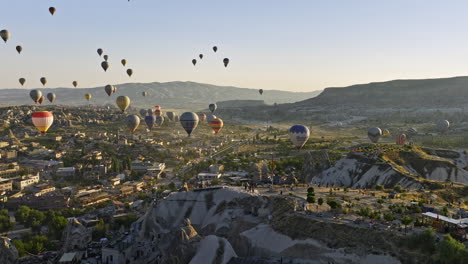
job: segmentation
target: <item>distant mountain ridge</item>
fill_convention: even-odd
[[[44,96],[51,91],[57,95],[56,104],[65,105],[71,105],[75,106],[88,104],[84,97],[85,93],[91,93],[93,97],[89,103],[97,105],[115,104],[116,97],[120,95],[125,95],[130,97],[133,107],[144,108],[152,107],[154,105],[161,105],[167,108],[206,108],[209,103],[232,100],[263,100],[266,104],[281,103],[291,103],[300,101],[318,95],[321,91],[305,92],[293,92],[274,90],[266,90],[261,96],[257,89],[241,88],[229,86],[220,86],[191,82],[178,82],[155,83],[131,83],[116,85],[118,91],[109,97],[105,92],[103,87],[87,88],[34,88],[41,90]],[[21,105],[33,103],[29,96],[30,89],[1,89],[0,96],[2,105]],[[147,96],[143,98],[142,92],[148,92]],[[48,105],[48,101],[42,104]]]

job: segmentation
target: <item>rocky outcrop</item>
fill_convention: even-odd
[[[0,237],[0,263],[5,264],[14,264],[18,263],[19,256],[17,250],[10,239],[6,237]]]
[[[81,249],[85,249],[92,240],[92,231],[80,223],[77,218],[75,218],[70,220],[64,230],[62,239],[63,243],[62,252],[67,252],[76,250]]]

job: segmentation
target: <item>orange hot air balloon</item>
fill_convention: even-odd
[[[41,104],[44,102],[45,98],[43,95],[39,98],[38,103]]]
[[[161,107],[162,106],[157,105],[153,107],[155,107],[155,109],[159,109],[160,111]]]
[[[160,109],[156,109],[154,112],[155,116],[161,116],[162,115],[162,111]]]
[[[53,15],[55,14],[56,10],[56,8],[54,7],[50,7],[49,10],[50,14]]]
[[[33,113],[32,117],[32,121],[34,125],[42,134],[46,134],[47,130],[49,129],[53,122],[54,118],[52,113],[47,111],[41,111]]]
[[[223,127],[223,122],[220,118],[216,118],[212,120],[211,120],[209,124],[212,129],[213,129],[215,134],[219,134],[218,133]]]
[[[204,122],[205,121],[207,116],[205,116],[207,115],[203,113],[199,113],[198,115],[201,122]]]

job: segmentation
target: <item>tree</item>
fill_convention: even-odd
[[[318,198],[318,204],[321,206],[322,205],[324,201],[323,198]]]
[[[464,259],[468,254],[466,249],[464,245],[456,240],[449,235],[451,234],[445,234],[442,241],[438,244],[437,249],[437,260],[441,263],[445,264],[454,263],[466,263],[467,259]]]
[[[10,218],[8,212],[8,210],[4,209],[2,210],[0,210],[0,233],[6,232],[10,230],[14,227],[14,223],[10,222]]]
[[[395,218],[391,212],[387,212],[383,214],[384,219],[389,222],[395,220]]]
[[[334,209],[332,210],[336,209],[341,208],[341,204],[339,203],[335,200],[329,199],[331,200],[327,200],[327,204],[332,208],[330,209]]]
[[[49,231],[54,238],[59,239],[60,239],[61,236],[64,229],[67,225],[68,223],[68,219],[64,217],[59,215],[55,215],[49,223]]]
[[[22,205],[17,210],[14,215],[17,222],[23,223],[24,224],[29,215],[31,210],[28,206]]]
[[[34,230],[37,231],[39,231],[40,227],[42,226],[45,219],[45,214],[37,210],[33,209],[32,208],[28,216],[28,217],[25,222],[25,226],[30,227]]]
[[[412,218],[408,216],[403,216],[401,219],[402,224],[406,225],[405,226],[405,234],[407,231],[407,226],[411,224],[413,222],[413,218]]]

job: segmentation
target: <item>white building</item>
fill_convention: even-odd
[[[56,175],[60,177],[71,177],[75,175],[75,168],[73,167],[64,167],[62,168],[58,168],[56,172]]]
[[[198,176],[197,176],[200,181],[212,181],[214,179],[218,179],[222,176],[221,175],[220,173],[211,173],[201,172],[203,173],[199,173]]]
[[[13,185],[14,185],[16,189],[22,190],[39,182],[40,177],[38,172],[36,175],[31,175],[23,177],[20,178],[15,180]]]

